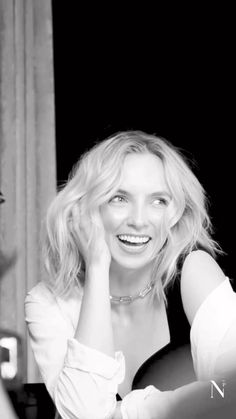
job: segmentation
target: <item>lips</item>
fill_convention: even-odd
[[[151,237],[146,235],[134,235],[126,234],[122,234],[117,236],[120,242],[121,242],[124,244],[132,246],[142,246],[148,243],[151,239]]]

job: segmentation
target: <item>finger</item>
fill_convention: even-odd
[[[104,235],[105,231],[103,221],[100,213],[99,209],[95,211],[92,216],[92,220],[93,224],[96,228],[96,229],[99,234],[103,233]]]
[[[75,205],[72,209],[72,216],[74,227],[78,234],[79,235],[81,235],[81,232],[84,236],[85,234],[85,238],[88,238],[90,231],[90,222],[88,214],[84,213],[80,205]]]

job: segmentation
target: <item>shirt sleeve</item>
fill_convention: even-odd
[[[190,333],[192,355],[195,372],[198,380],[209,380],[215,378],[224,378],[226,374],[231,374],[236,365],[236,294],[233,290],[228,277],[214,290],[210,294],[200,306],[195,316]]]
[[[123,353],[119,351],[115,353],[115,358],[110,357],[103,353],[79,343],[74,337],[75,331],[71,323],[61,310],[52,294],[45,291],[39,295],[28,293],[25,302],[25,311],[31,346],[42,377],[59,413],[63,419],[111,419],[116,407],[116,397],[118,385],[124,380],[125,366]]]

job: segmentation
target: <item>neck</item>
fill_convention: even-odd
[[[134,295],[141,291],[151,282],[152,278],[151,279],[152,266],[150,265],[143,267],[139,269],[132,269],[124,268],[113,263],[112,262],[110,269],[110,294],[118,296],[129,295]]]

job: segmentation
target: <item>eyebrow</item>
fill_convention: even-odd
[[[167,191],[163,190],[159,190],[161,191],[157,191],[150,194],[151,197],[162,196],[162,197],[164,196],[169,198],[170,200],[171,198],[171,196]],[[119,189],[115,192],[118,194],[119,193],[127,196],[131,196],[133,194],[123,189]]]

